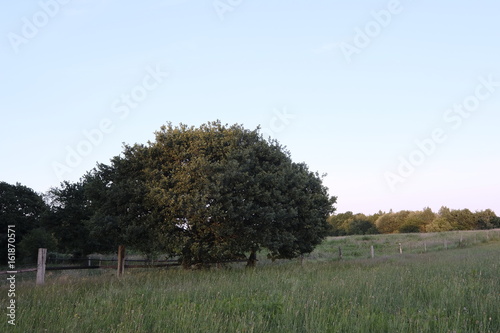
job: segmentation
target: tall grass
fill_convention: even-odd
[[[434,233],[387,234],[340,237],[328,237],[315,251],[306,257],[312,260],[335,260],[339,258],[338,249],[340,247],[342,251],[342,259],[367,258],[371,257],[370,246],[374,247],[375,256],[392,256],[400,253],[400,243],[403,253],[420,253],[445,250],[461,247],[473,246],[482,243],[486,243],[493,240],[500,240],[500,229],[494,229],[492,230],[458,231]]]
[[[475,246],[427,253],[387,256],[379,258],[337,261],[318,261],[306,260],[303,266],[295,261],[277,265],[262,265],[254,269],[235,268],[204,271],[187,271],[180,269],[130,270],[119,280],[109,271],[99,276],[80,277],[65,275],[50,278],[44,287],[35,287],[31,281],[17,285],[17,327],[8,326],[5,317],[0,326],[2,332],[212,332],[487,332],[500,332],[500,241]],[[3,301],[6,296],[7,290],[2,286],[0,293]]]

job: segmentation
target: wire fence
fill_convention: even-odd
[[[481,243],[500,240],[500,229],[493,229],[485,231],[467,231],[425,234],[373,235],[338,237],[330,237],[314,251],[310,254],[299,258],[301,262],[305,260],[343,260],[350,259],[383,257],[406,254],[419,254],[434,251],[438,251],[471,246]],[[0,275],[12,275],[35,272],[37,284],[44,284],[46,271],[96,270],[101,269],[115,269],[118,277],[123,275],[125,269],[138,268],[165,268],[183,265],[176,259],[170,259],[156,260],[133,257],[126,258],[124,246],[120,246],[118,250],[118,256],[91,255],[86,257],[75,257],[53,253],[47,255],[46,249],[39,249],[38,262],[29,266],[37,267],[25,267],[4,271],[0,271]],[[213,264],[217,265],[229,263],[244,262],[248,260],[229,260]]]

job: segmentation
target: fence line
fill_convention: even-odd
[[[37,267],[33,268],[29,268],[12,271],[0,271],[0,275],[7,274],[15,274],[29,272],[36,272],[36,285],[43,285],[45,282],[45,271],[72,270],[105,269],[116,269],[118,277],[122,276],[125,270],[129,268],[163,268],[183,265],[177,261],[179,260],[161,260],[153,261],[146,259],[126,259],[124,246],[119,246],[118,251],[118,259],[113,259],[91,258],[90,257],[78,259],[77,261],[88,260],[88,265],[54,266],[47,266],[47,249],[39,248],[38,254]],[[117,262],[117,265],[91,265],[92,260],[99,260],[99,263],[108,261]],[[240,262],[247,262],[246,258],[245,260],[227,260],[216,263],[216,264]],[[139,265],[127,265],[126,262],[149,262],[149,264]],[[65,260],[76,260],[73,258],[68,258]]]
[[[368,235],[368,237],[374,236],[376,238],[371,238],[372,243],[366,239],[361,239],[367,243],[358,242],[355,238],[352,243],[348,242],[343,245],[346,236],[341,236],[337,239],[343,244],[332,242],[332,249],[338,249],[338,259],[349,258],[363,258],[366,254],[366,258],[375,258],[375,251],[379,251],[378,256],[394,255],[397,253],[402,254],[415,253],[426,253],[430,251],[436,251],[460,248],[485,242],[489,242],[500,238],[500,229],[491,229],[489,230],[484,230],[484,233],[477,233],[481,230],[471,230],[459,231],[452,235],[448,235],[444,238],[439,237],[433,238],[429,238],[423,237],[418,240],[410,240],[394,243],[388,246],[384,243],[377,242],[377,236],[384,236],[382,235]],[[474,232],[474,235],[468,235],[469,232]],[[351,235],[355,237],[360,235]]]
[[[36,284],[40,285],[44,284],[45,271],[70,270],[105,269],[117,269],[117,276],[121,276],[125,269],[134,268],[162,268],[177,266],[181,266],[180,262],[171,259],[163,260],[133,259],[126,259],[125,252],[125,247],[120,246],[118,252],[118,259],[91,258],[90,256],[83,258],[52,258],[48,256],[46,249],[39,249],[37,267],[33,268],[26,268],[14,271],[0,271],[0,275],[9,274],[14,274],[29,272],[37,272]],[[413,242],[409,242],[406,246],[411,250],[408,252],[412,254],[411,249],[417,249],[423,247],[423,252],[418,253],[426,253],[434,245],[438,244],[438,249],[448,249],[449,245],[455,243],[459,247],[463,247],[470,242],[474,244],[485,241],[489,242],[500,237],[500,229],[493,229],[486,232],[486,239],[479,240],[476,233],[473,238],[470,237],[466,239],[462,235],[468,231],[458,233],[459,238],[449,242],[448,238],[431,240],[425,239],[417,242],[420,246],[415,246]],[[53,260],[57,263],[58,260],[87,261],[87,265],[55,266],[46,266],[47,259]],[[343,259],[345,255],[349,256],[349,253],[344,253],[342,247],[338,245],[338,258]],[[214,264],[241,262],[247,262],[246,258],[241,260],[232,260],[222,261]],[[375,249],[374,245],[370,245],[370,257],[375,259]],[[126,262],[148,262],[148,264],[140,265],[127,265]],[[403,255],[404,249],[402,243],[397,243],[399,246],[399,253]],[[102,265],[102,262],[116,262],[116,265]],[[99,265],[91,265],[95,261],[99,261]],[[396,253],[396,248],[393,253]]]
[[[26,268],[28,269],[24,269],[12,271],[0,271],[0,275],[11,274],[13,274],[13,271],[15,274],[19,273],[32,272],[36,272],[37,270],[37,268]]]

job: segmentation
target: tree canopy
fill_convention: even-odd
[[[15,226],[16,242],[20,243],[24,237],[34,230],[42,226],[43,220],[47,217],[48,211],[48,207],[41,196],[31,189],[18,183],[14,185],[9,184],[5,182],[0,182],[0,248],[7,249],[7,227],[11,225]],[[0,264],[5,264],[7,261],[7,256],[2,254]],[[22,255],[17,259],[22,260]]]
[[[473,212],[467,209],[456,210],[443,206],[435,214],[428,206],[420,211],[409,211],[405,210],[397,212],[390,211],[387,213],[380,211],[374,215],[354,214],[351,212],[341,213],[330,216],[328,220],[330,227],[330,235],[336,236],[357,234],[386,233],[435,232],[457,230],[490,229],[496,228],[500,228],[500,218],[490,209]]]
[[[180,258],[185,266],[200,265],[249,256],[249,264],[253,264],[256,251],[266,248],[272,258],[292,258],[312,251],[326,235],[329,227],[326,219],[334,210],[335,197],[330,197],[319,175],[310,171],[305,164],[291,162],[290,154],[277,142],[264,140],[257,130],[250,131],[239,125],[226,126],[217,121],[196,128],[183,125],[175,127],[170,124],[164,126],[157,132],[154,142],[124,147],[123,154],[112,159],[111,165],[101,164],[85,177],[87,184],[87,194],[95,212],[89,222],[96,235],[106,235],[116,241],[131,245],[144,251],[161,251]]]

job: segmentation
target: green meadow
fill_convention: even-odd
[[[173,332],[445,332],[500,332],[500,231],[485,232],[354,236],[328,239],[305,259],[269,262],[262,253],[257,268],[247,269],[238,264],[227,267],[208,270],[158,269],[128,269],[123,277],[117,278],[113,270],[51,272],[47,274],[45,286],[36,287],[29,272],[16,285],[16,326],[8,325],[5,313],[0,328],[0,332]],[[3,280],[0,293],[4,310],[8,289]],[[342,247],[343,259],[338,258],[338,246]],[[375,258],[371,258],[370,245],[375,248]],[[400,242],[404,254],[398,253]]]

